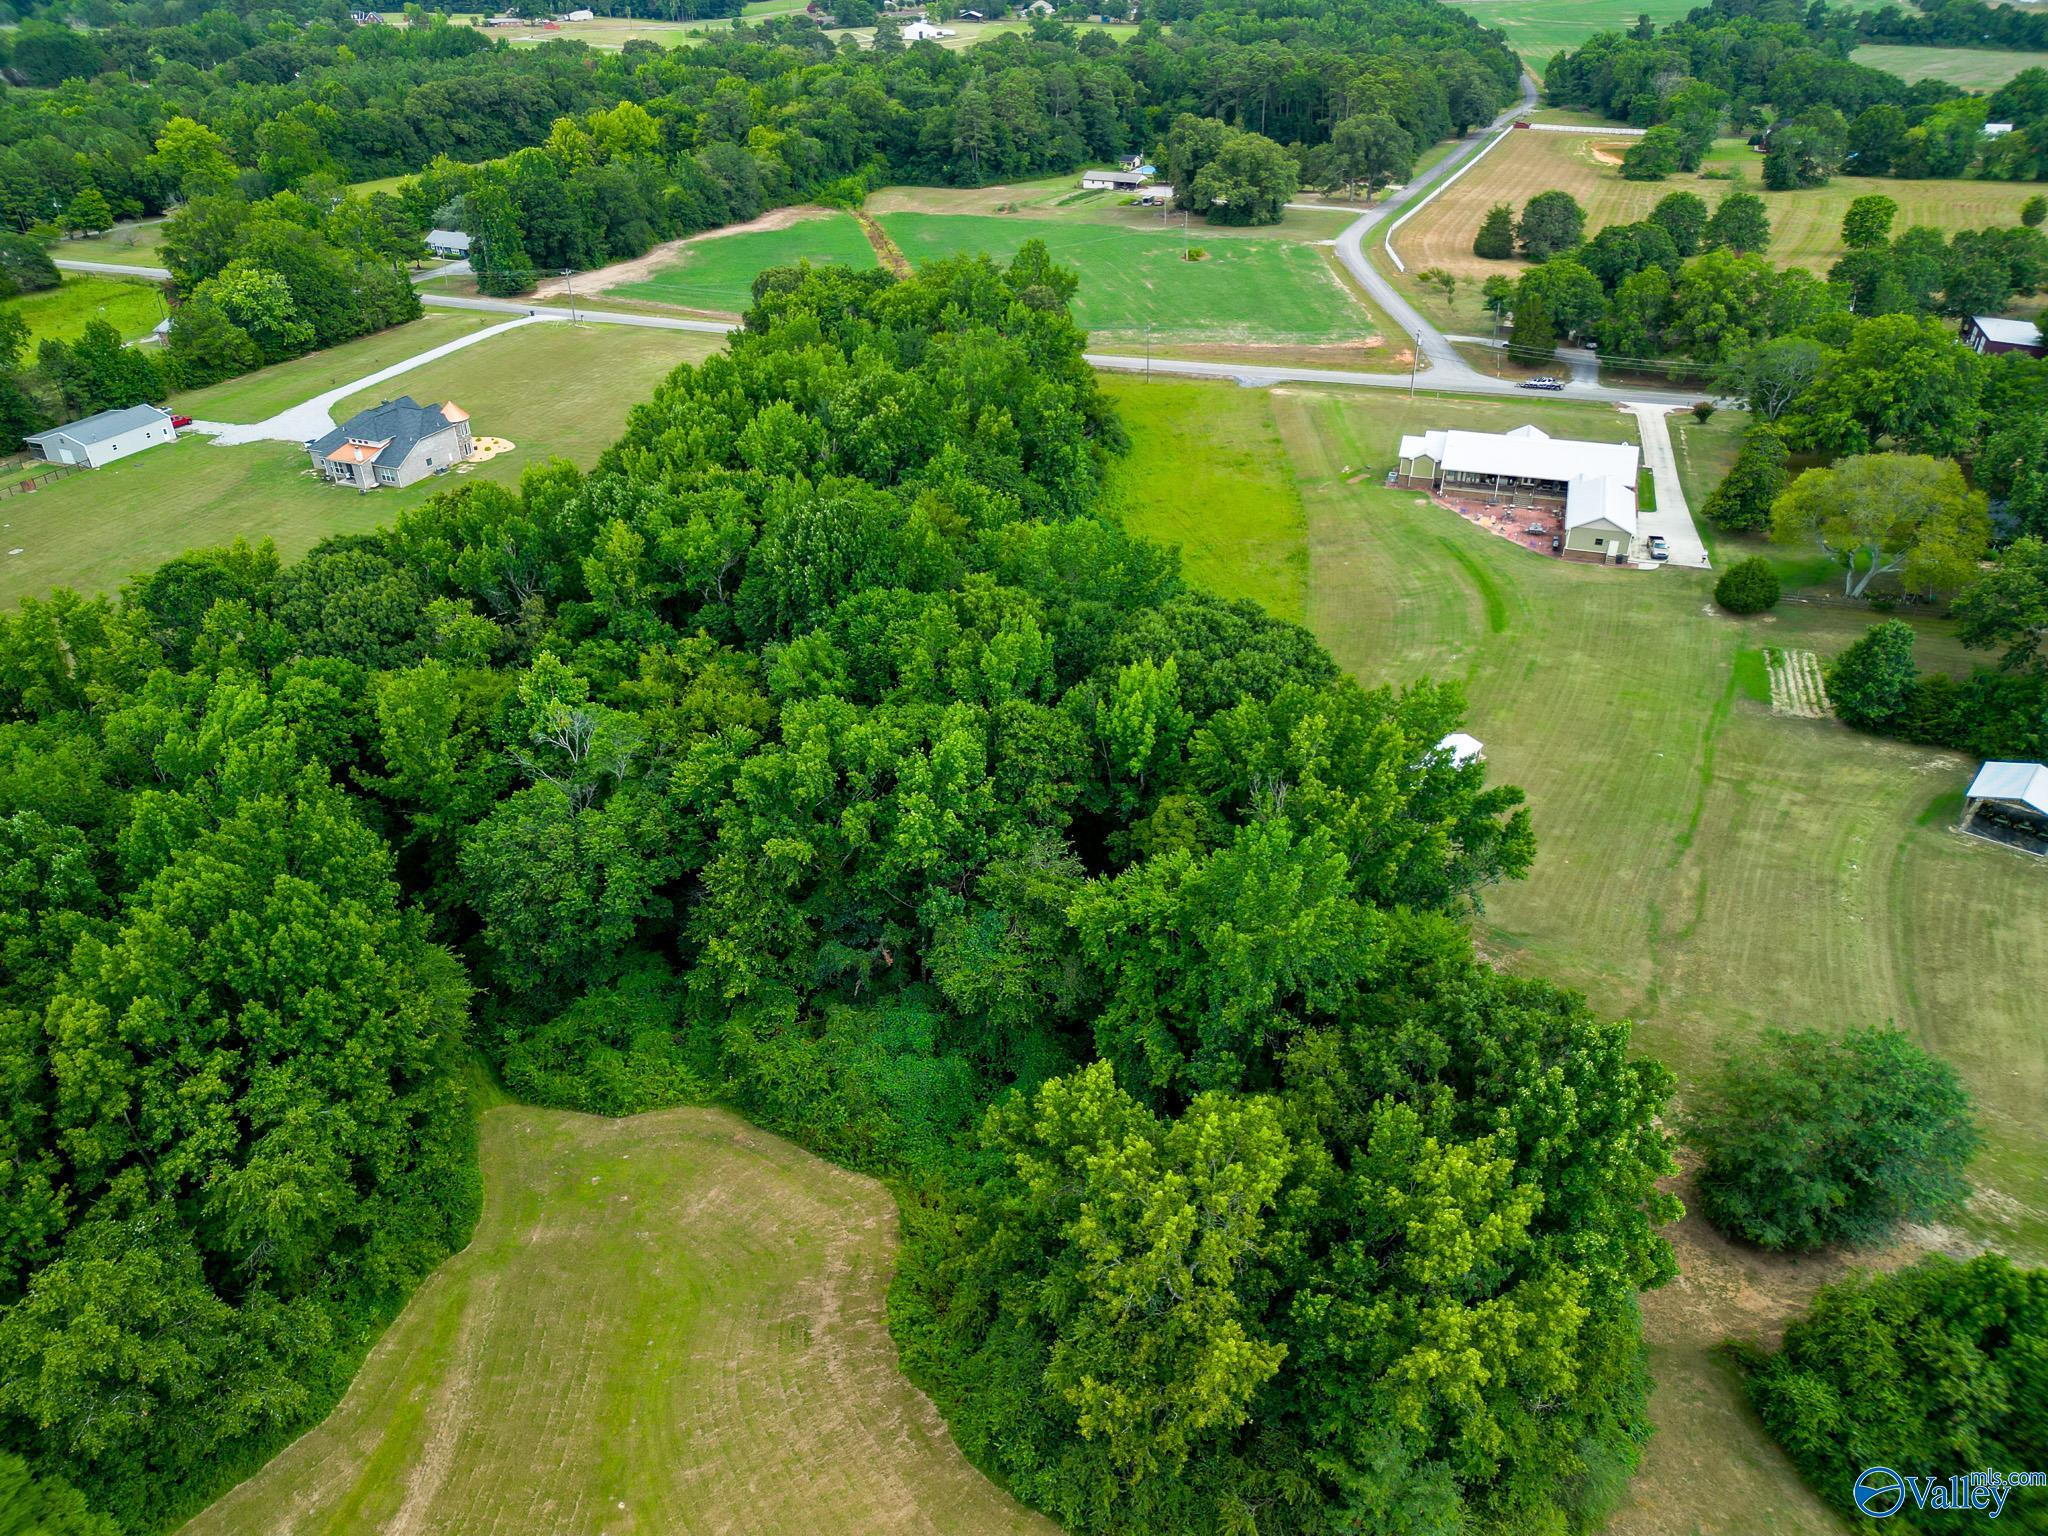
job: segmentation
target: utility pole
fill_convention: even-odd
[[[578,315],[573,292],[573,269],[562,269],[560,275],[564,276],[567,294],[570,303],[572,323],[578,323]]]
[[[1414,398],[1419,367],[1420,339],[1419,334],[1411,336],[1411,374],[1410,399]]]
[[[1145,378],[1148,384],[1151,376],[1152,340],[1152,323],[1148,320],[1145,326]]]

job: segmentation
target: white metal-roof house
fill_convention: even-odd
[[[2048,767],[2038,762],[2012,761],[1988,761],[1982,764],[1967,791],[1962,829],[2048,856]]]
[[[927,40],[937,40],[956,35],[952,30],[941,28],[925,20],[919,19],[904,24],[900,31],[901,38],[905,43]]]
[[[469,256],[472,243],[471,236],[463,231],[436,229],[428,230],[424,242],[430,251],[439,256],[454,259],[463,259]]]
[[[1404,436],[1400,444],[1399,483],[1452,496],[1479,498],[1505,506],[1562,508],[1564,529],[1563,557],[1589,563],[1621,563],[1630,556],[1638,530],[1637,484],[1641,453],[1635,445],[1553,439],[1532,424],[1501,434],[1446,429]]]
[[[1137,191],[1152,180],[1153,172],[1148,168],[1107,170],[1097,169],[1083,171],[1079,182],[1083,189],[1103,190]]]
[[[155,405],[145,404],[104,412],[22,439],[39,458],[54,463],[94,468],[141,451],[175,441],[177,433],[169,414]]]

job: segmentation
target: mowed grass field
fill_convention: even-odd
[[[1684,1087],[1763,1028],[1897,1023],[1956,1066],[1979,1104],[1988,1146],[1972,1172],[1980,1190],[1960,1228],[1933,1236],[1961,1248],[1985,1244],[2036,1264],[2048,1259],[2048,1139],[2039,1116],[2048,1076],[2040,998],[2048,992],[2048,918],[2038,862],[1951,830],[1973,762],[1771,712],[1759,652],[1766,645],[1833,655],[1863,633],[1873,614],[1793,603],[1755,620],[1734,620],[1711,610],[1711,573],[1591,570],[1531,555],[1381,481],[1401,432],[1451,425],[1499,431],[1527,421],[1584,437],[1624,437],[1617,414],[1586,405],[1459,402],[1297,389],[1262,394],[1209,384],[1175,384],[1172,403],[1133,401],[1148,385],[1117,377],[1107,385],[1138,421],[1173,413],[1184,440],[1277,438],[1293,495],[1273,473],[1226,500],[1191,571],[1224,592],[1260,594],[1300,539],[1306,621],[1351,673],[1370,685],[1431,677],[1461,682],[1496,779],[1526,788],[1540,850],[1531,879],[1488,892],[1477,932],[1500,964],[1584,990],[1602,1013],[1634,1018],[1638,1048],[1671,1063]],[[1624,1536],[1722,1536],[1843,1530],[1756,1427],[1716,1341],[1770,1330],[1843,1261],[1782,1263],[1730,1248],[1691,1220],[1672,1233],[1686,1266],[1682,1280],[1644,1300],[1658,1386],[1653,1406],[1660,1429],[1629,1506],[1610,1528]],[[1172,538],[1186,515],[1176,443],[1139,434],[1117,484],[1133,526]],[[1680,435],[1681,471],[1696,494],[1726,446],[1715,433]],[[1920,624],[1922,666],[1961,671],[1971,660],[1941,624]]]
[[[431,1277],[376,1346],[343,1401],[324,1422],[183,1528],[186,1536],[326,1536],[369,1531],[584,1536],[715,1532],[736,1536],[902,1533],[906,1536],[1057,1536],[1056,1529],[1003,1494],[959,1455],[934,1407],[902,1376],[886,1323],[886,1292],[896,1249],[896,1206],[882,1185],[832,1166],[721,1111],[682,1109],[615,1121],[501,1104],[481,1117],[485,1206],[472,1243]]]
[[[146,280],[132,280],[96,275],[65,273],[58,287],[20,295],[0,307],[21,317],[28,327],[30,351],[43,339],[74,340],[92,321],[105,319],[126,341],[146,336],[165,315],[164,300],[157,287]]]
[[[1449,0],[1485,26],[1499,30],[1539,79],[1550,56],[1573,49],[1598,32],[1630,30],[1644,14],[1659,28],[1682,19],[1694,8],[1693,0]],[[1874,8],[1882,0],[1849,0],[1844,9]]]
[[[644,278],[608,287],[604,292],[707,312],[739,314],[751,306],[753,281],[762,270],[807,261],[813,264],[862,268],[876,265],[876,255],[856,220],[844,212],[822,211],[779,228],[702,235],[683,244],[675,259]]]
[[[2048,67],[2048,55],[2021,51],[1890,45],[1865,45],[1852,52],[1853,62],[1892,73],[1910,81],[1935,79],[1974,91],[1992,91],[2028,68]]]
[[[492,313],[431,310],[418,320],[171,398],[168,408],[199,420],[242,423],[257,422],[298,403],[427,350],[503,322],[506,317]],[[403,391],[404,383],[393,379],[390,387]]]
[[[1126,347],[1143,342],[1149,324],[1153,342],[1216,345],[1356,345],[1384,334],[1384,327],[1347,287],[1324,250],[1286,239],[1214,238],[1197,224],[1187,240],[1206,252],[1204,259],[1186,262],[1179,224],[1144,230],[1049,218],[897,212],[881,214],[879,223],[915,266],[963,251],[1008,260],[1027,240],[1042,239],[1056,262],[1079,272],[1082,281],[1074,302],[1075,319],[1101,343]]]
[[[162,266],[161,247],[166,221],[159,218],[146,221],[119,224],[96,236],[64,239],[51,248],[49,254],[56,259],[152,266]]]
[[[1823,276],[1842,251],[1841,220],[1855,197],[1880,192],[1899,203],[1896,231],[1924,223],[1947,230],[2016,224],[2021,205],[2037,190],[2029,183],[1838,176],[1824,187],[1781,192],[1765,191],[1761,184],[1761,158],[1738,141],[1722,141],[1703,168],[1739,167],[1745,175],[1741,184],[1680,174],[1661,182],[1631,182],[1620,177],[1618,161],[1627,139],[1517,130],[1418,213],[1393,240],[1410,273],[1434,266],[1466,278],[1453,306],[1445,306],[1441,293],[1404,279],[1404,292],[1438,323],[1469,331],[1484,328],[1479,289],[1485,277],[1497,272],[1513,278],[1526,268],[1520,260],[1490,261],[1474,256],[1471,243],[1488,208],[1500,202],[1520,209],[1536,192],[1566,190],[1586,209],[1588,235],[1610,224],[1637,221],[1673,190],[1693,191],[1712,207],[1734,189],[1762,195],[1773,228],[1768,257],[1779,266],[1804,266]]]
[[[197,436],[63,479],[37,492],[0,501],[0,606],[64,585],[86,591],[112,590],[131,576],[191,547],[270,537],[288,559],[330,534],[363,531],[471,476],[511,484],[527,464],[556,455],[588,467],[622,430],[627,411],[681,362],[699,360],[722,345],[721,337],[693,333],[565,324],[525,327],[453,354],[342,403],[336,417],[405,392],[423,400],[455,399],[471,412],[476,433],[507,438],[516,448],[457,477],[433,477],[409,487],[361,494],[319,482],[301,448],[281,442],[219,448]],[[259,375],[235,384],[272,410],[332,387],[315,376],[294,383],[289,400]],[[300,370],[314,358],[281,366]]]

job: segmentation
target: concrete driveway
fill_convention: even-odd
[[[1637,420],[1645,463],[1652,475],[1655,489],[1656,510],[1639,512],[1639,557],[1647,561],[1647,539],[1652,535],[1664,536],[1670,552],[1668,564],[1703,569],[1711,568],[1710,558],[1696,527],[1679,478],[1668,425],[1669,406],[1661,403],[1631,402],[1625,407]]]

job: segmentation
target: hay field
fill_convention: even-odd
[[[2048,67],[2048,55],[2012,50],[1869,44],[1855,49],[1852,61],[1895,74],[1909,81],[1936,79],[1973,91],[1991,92],[2026,69]]]
[[[934,1407],[900,1374],[884,1311],[896,1240],[895,1204],[879,1183],[835,1168],[721,1111],[681,1109],[615,1120],[501,1104],[480,1121],[485,1208],[471,1244],[428,1279],[370,1355],[348,1393],[328,1419],[183,1528],[187,1536],[296,1536],[348,1532],[610,1536],[726,1535],[1057,1536],[1054,1528],[1004,1495],[957,1453]]]
[[[1571,193],[1586,210],[1588,235],[1609,224],[1640,220],[1663,197],[1676,190],[1694,191],[1711,207],[1737,188],[1763,196],[1774,233],[1767,255],[1780,266],[1804,266],[1823,274],[1841,254],[1840,225],[1849,205],[1859,195],[1882,192],[1900,204],[1896,230],[1927,223],[1947,230],[2016,223],[2020,206],[2040,189],[2032,184],[1837,176],[1824,187],[1776,193],[1761,188],[1761,158],[1739,141],[1722,141],[1702,169],[1740,168],[1745,178],[1739,183],[1682,174],[1660,182],[1629,182],[1619,175],[1618,158],[1628,141],[1595,135],[1517,131],[1419,212],[1395,237],[1394,245],[1411,272],[1436,265],[1468,280],[1454,307],[1410,282],[1410,297],[1439,323],[1467,331],[1483,328],[1477,289],[1486,276],[1499,272],[1514,278],[1526,265],[1519,260],[1487,261],[1472,254],[1473,238],[1488,207],[1505,201],[1519,208],[1535,193],[1555,188]]]

